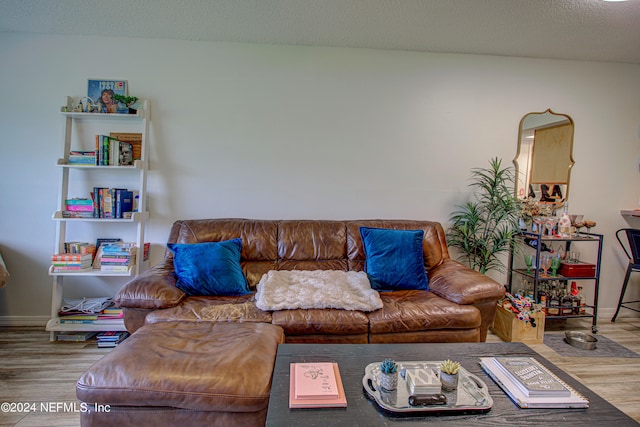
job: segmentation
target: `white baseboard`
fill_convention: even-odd
[[[9,326],[14,327],[40,327],[45,328],[47,323],[50,318],[49,316],[0,316],[0,327],[5,327]]]

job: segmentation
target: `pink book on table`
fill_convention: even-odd
[[[290,366],[290,393],[289,408],[338,407],[346,407],[347,403],[337,363],[325,362],[320,363],[292,363]]]

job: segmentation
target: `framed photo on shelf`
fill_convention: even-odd
[[[118,113],[118,103],[113,98],[114,95],[118,95],[127,96],[127,80],[88,79],[88,85],[87,96],[93,101],[93,105],[97,107],[99,112],[106,113]]]

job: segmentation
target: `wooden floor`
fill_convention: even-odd
[[[0,328],[0,403],[7,402],[18,404],[28,404],[34,411],[21,413],[0,411],[0,426],[79,426],[79,413],[73,411],[75,406],[79,411],[80,407],[75,395],[75,381],[89,366],[111,350],[97,348],[95,341],[90,343],[53,343],[49,341],[49,334],[40,328]],[[535,350],[630,416],[640,422],[640,358],[608,358],[562,357],[544,344],[530,346]],[[598,333],[640,354],[640,318],[621,318],[615,324],[605,321],[600,321]],[[579,318],[553,325],[548,325],[547,330],[580,330],[590,333],[590,324]],[[490,333],[487,342],[500,342],[500,338]]]

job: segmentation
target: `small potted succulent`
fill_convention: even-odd
[[[392,359],[388,358],[383,360],[380,364],[380,385],[384,390],[389,391],[395,390],[397,388],[398,378],[398,364]]]
[[[460,368],[460,363],[448,359],[441,362],[440,369],[440,377],[443,388],[451,390],[455,389],[457,387],[459,370]]]

